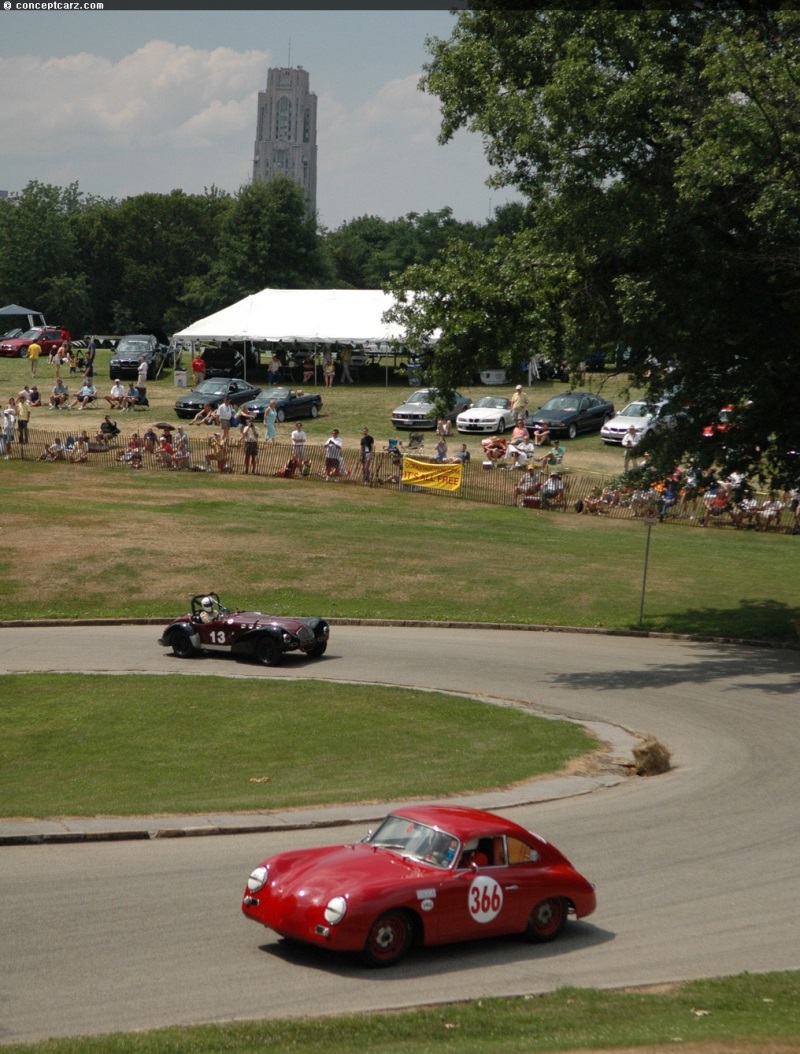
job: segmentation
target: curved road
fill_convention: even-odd
[[[245,877],[261,856],[294,845],[322,844],[362,833],[321,831],[88,845],[6,847],[0,850],[0,1042],[231,1019],[362,1011],[494,995],[544,992],[563,985],[614,987],[717,975],[800,968],[800,916],[794,908],[800,861],[798,654],[776,650],[585,634],[334,626],[329,654],[316,664],[296,661],[274,671],[223,660],[180,663],[156,645],[157,627],[5,628],[0,633],[0,672],[39,670],[186,672],[269,678],[291,676],[423,686],[526,701],[545,711],[652,733],[671,748],[675,769],[658,779],[632,779],[594,794],[515,809],[514,818],[550,837],[598,887],[599,910],[554,945],[536,948],[512,939],[423,951],[389,971],[366,971],[355,963],[288,946],[242,918],[238,902]]]

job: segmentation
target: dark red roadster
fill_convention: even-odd
[[[192,598],[190,612],[175,619],[166,627],[158,643],[171,649],[179,658],[189,658],[203,654],[225,654],[252,658],[269,667],[279,664],[288,652],[300,652],[312,658],[319,658],[326,652],[329,633],[328,623],[320,617],[305,618],[269,615],[253,611],[231,610],[222,605],[216,592],[198,595]]]
[[[517,933],[533,943],[551,941],[560,935],[570,914],[579,919],[592,913],[597,905],[594,888],[551,843],[511,821],[491,813],[463,807],[430,805],[404,808],[390,815],[359,843],[286,852],[267,858],[249,875],[241,906],[245,916],[285,937],[334,950],[358,953],[369,966],[387,966],[396,962],[414,945],[427,946]]]

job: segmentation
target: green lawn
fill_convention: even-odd
[[[438,796],[511,784],[560,769],[573,758],[597,750],[598,743],[578,725],[446,694],[315,681],[170,675],[154,677],[34,674],[0,677],[0,816],[33,816],[251,811],[336,803]]]

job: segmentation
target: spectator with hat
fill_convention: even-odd
[[[528,395],[523,391],[522,385],[518,384],[515,389],[515,391],[511,398],[511,410],[515,416],[526,417],[528,408]]]

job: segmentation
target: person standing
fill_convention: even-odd
[[[519,416],[523,417],[527,416],[528,406],[528,395],[523,391],[522,385],[518,384],[511,399],[511,409],[515,416]]]
[[[234,409],[230,401],[230,397],[226,395],[220,404],[217,409],[217,415],[220,427],[222,431],[223,439],[227,440],[230,431],[232,419],[234,414]]]
[[[353,379],[350,371],[350,367],[353,353],[350,345],[345,345],[339,352],[342,366],[341,379],[341,383],[353,383]]]
[[[28,356],[30,363],[30,372],[32,377],[36,376],[38,360],[42,353],[41,347],[35,339],[28,347]]]
[[[266,432],[265,439],[271,444],[275,443],[277,435],[276,427],[278,416],[276,401],[271,399],[264,413],[264,420]]]
[[[137,387],[140,392],[146,391],[148,376],[148,364],[145,356],[141,356],[137,370]]]
[[[26,444],[29,442],[28,427],[31,414],[31,409],[27,398],[21,395],[18,399],[16,408],[18,435],[20,444]]]
[[[362,469],[362,478],[365,485],[370,484],[370,476],[371,464],[374,452],[374,439],[371,435],[368,428],[362,428],[362,436],[360,440],[360,458]]]
[[[96,353],[96,342],[93,336],[92,336],[87,347],[85,356],[84,357],[84,363],[85,375],[91,378],[94,374],[94,369]]]
[[[624,472],[628,471],[634,458],[634,450],[639,441],[639,437],[635,425],[630,425],[628,429],[624,434],[621,442],[624,450]]]
[[[303,429],[302,425],[299,421],[297,425],[291,434],[292,450],[292,458],[298,459],[298,465],[302,463],[307,435]]]
[[[205,378],[206,366],[205,360],[203,356],[202,351],[198,351],[198,354],[192,359],[191,366],[193,372],[194,382],[195,386],[199,385]]]
[[[339,430],[334,428],[329,438],[325,444],[325,455],[324,480],[337,479],[341,476],[342,449],[342,441],[339,436]]]
[[[252,418],[247,418],[244,426],[242,430],[242,440],[244,448],[244,474],[250,473],[255,474],[259,435]]]
[[[17,409],[16,411],[17,404],[15,399],[12,396],[3,411],[3,433],[5,441],[7,445],[13,442],[14,438],[14,432],[16,425]]]

